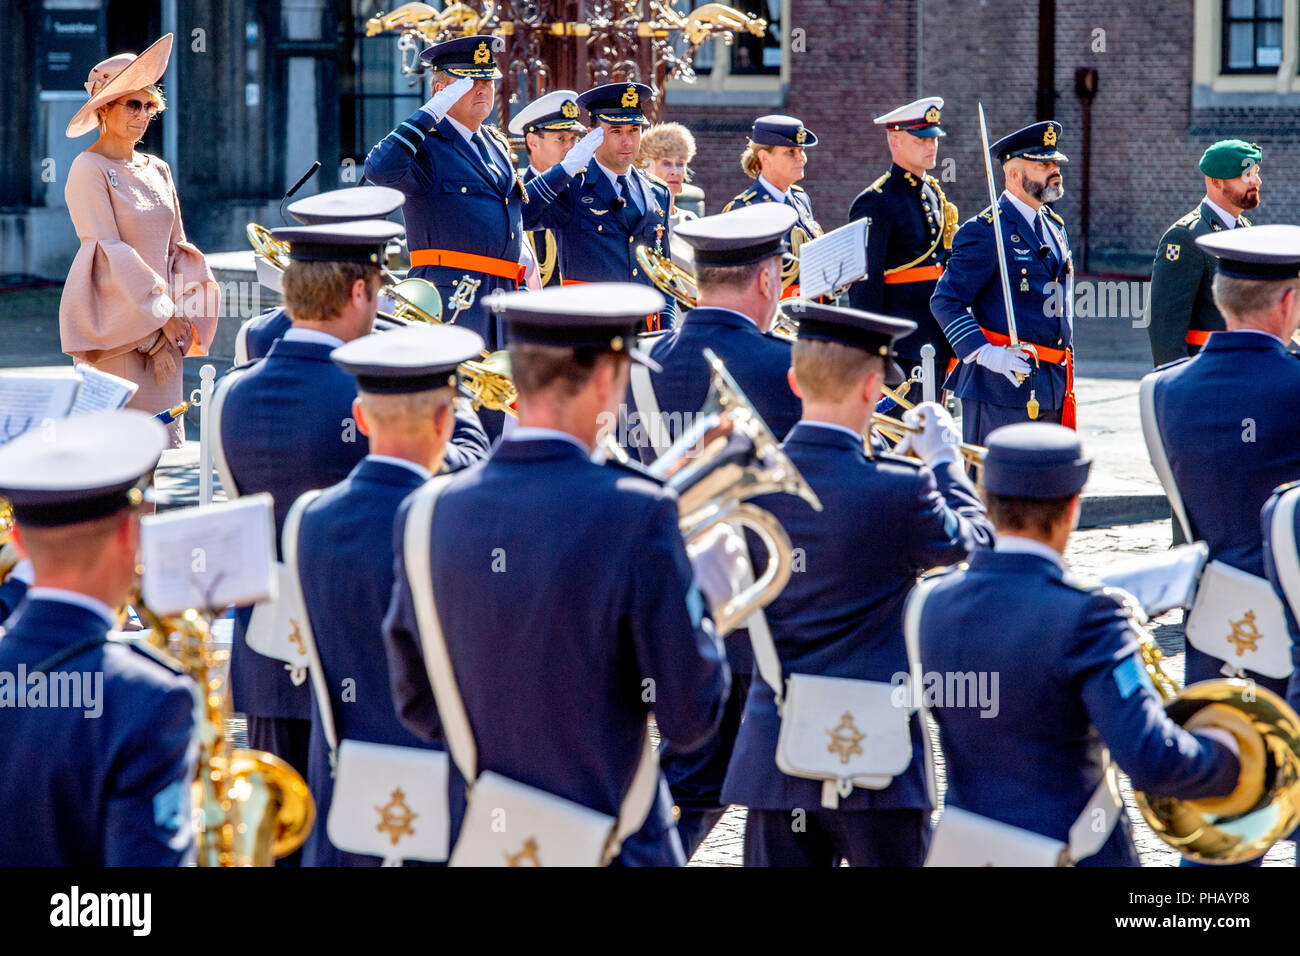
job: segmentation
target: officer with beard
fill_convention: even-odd
[[[1225,330],[1224,320],[1212,297],[1212,282],[1216,271],[1215,258],[1201,249],[1195,239],[1203,235],[1251,224],[1241,213],[1259,205],[1261,147],[1233,138],[1212,144],[1204,153],[1198,166],[1205,177],[1206,194],[1199,206],[1175,222],[1160,239],[1153,262],[1148,331],[1155,366],[1197,354],[1212,332]]]

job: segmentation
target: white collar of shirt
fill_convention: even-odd
[[[1003,195],[1007,197],[1022,215],[1031,227],[1035,227],[1035,223],[1039,220],[1043,220],[1044,231],[1053,247],[1055,252],[1059,254],[1061,250],[1054,230],[1047,221],[1046,215],[1041,207],[1036,211],[1018,197],[1005,190]]]
[[[584,455],[590,457],[592,450],[581,441],[571,434],[558,430],[533,426],[517,426],[508,434],[503,436],[503,441],[561,440],[566,441],[581,449]]]
[[[996,552],[1005,553],[1028,554],[1043,558],[1064,569],[1064,565],[1062,557],[1056,550],[1041,542],[1019,536],[1002,533],[997,536],[994,548]]]
[[[528,168],[529,173],[532,174],[530,178],[542,175],[542,173],[533,166],[530,161]]]
[[[1214,203],[1208,196],[1204,197],[1203,202],[1211,208],[1222,222],[1226,228],[1230,230],[1236,227],[1238,218],[1234,217],[1221,207]]]
[[[415,462],[393,456],[383,455],[371,453],[366,456],[366,460],[405,468],[414,472],[426,482],[433,477],[433,473],[426,467]]]
[[[800,419],[799,424],[809,426],[826,429],[839,431],[851,436],[859,443],[863,442],[864,436],[850,428],[840,424],[808,419]]]
[[[102,601],[81,593],[59,588],[49,587],[31,587],[26,594],[28,600],[46,600],[75,605],[93,612],[102,618],[109,629],[114,628],[116,621],[116,616],[112,609]]]
[[[345,344],[342,339],[328,333],[314,329],[292,327],[283,334],[283,340],[322,344],[337,347]]]
[[[786,203],[790,197],[788,191],[780,191],[760,174],[757,178],[757,183],[767,190],[778,202]]]

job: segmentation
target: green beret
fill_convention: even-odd
[[[1199,163],[1199,167],[1202,173],[1209,177],[1228,180],[1240,177],[1249,169],[1260,162],[1262,157],[1262,149],[1256,144],[1237,139],[1230,139],[1217,142],[1206,149]]]

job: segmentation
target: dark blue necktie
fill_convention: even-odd
[[[1057,260],[1053,244],[1048,237],[1043,219],[1043,215],[1041,211],[1035,217],[1035,230],[1040,242],[1040,246],[1046,248],[1048,255],[1051,259],[1054,265]]]
[[[637,206],[627,173],[617,176],[617,182],[621,190],[621,198],[625,204],[622,211],[625,219],[631,228],[640,219],[640,212]]]
[[[481,132],[476,132],[472,138],[484,163],[491,174],[494,182],[500,183],[501,177],[501,169],[493,160],[490,149],[486,141]]]

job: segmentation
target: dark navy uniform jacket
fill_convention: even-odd
[[[911,264],[913,268],[943,266],[949,255],[943,243],[944,214],[934,178],[928,175],[921,179],[894,163],[889,171],[856,196],[849,211],[849,220],[870,219],[867,237],[868,276],[850,287],[849,304],[854,308],[916,321],[917,329],[894,344],[899,355],[914,362],[921,362],[921,346],[928,343],[935,347],[935,369],[943,375],[954,352],[930,309],[930,300],[938,280],[885,284],[885,271]]]
[[[815,238],[823,233],[814,216],[810,200],[805,190],[797,184],[792,184],[788,192],[788,204],[796,210],[798,219],[795,225],[802,228],[810,238]],[[727,203],[722,212],[728,212],[736,208],[767,202],[779,202],[764,185],[756,180],[752,185]],[[785,240],[789,241],[791,233],[786,233]]]
[[[1065,367],[1043,362],[1031,378],[1017,388],[1003,376],[964,359],[988,342],[980,327],[1005,335],[1008,331],[990,209],[986,209],[959,227],[944,275],[938,281],[931,302],[932,313],[942,327],[958,359],[962,360],[944,385],[960,397],[1002,406],[1024,408],[1031,384],[1042,409],[1062,409],[1066,390]],[[1027,222],[1006,194],[1000,199],[1001,224],[1019,340],[1062,350],[1072,346],[1071,260],[1064,225],[1049,208],[1048,219],[1056,233],[1056,245],[1066,252],[1062,263],[1054,252],[1042,259],[1039,254],[1041,246],[1032,223]]]
[[[305,491],[326,487],[344,479],[368,451],[368,441],[352,420],[352,402],[356,395],[356,378],[331,361],[332,344],[278,339],[264,360],[231,371],[221,385],[226,391],[219,424],[225,458],[241,495],[267,491],[273,495],[278,549],[283,522],[294,501]],[[254,652],[243,643],[252,609],[237,609],[231,661],[231,685],[234,710],[261,717],[310,718],[310,688],[308,682],[294,687],[284,663]],[[460,402],[446,466],[451,471],[486,456],[487,442],[475,415]]]
[[[1300,478],[1300,417],[1288,412],[1300,398],[1300,361],[1270,334],[1251,331],[1215,332],[1197,356],[1167,365],[1155,372],[1154,409],[1166,453],[1195,538],[1207,542],[1210,557],[1254,575],[1265,577],[1260,512],[1277,486]],[[1189,647],[1188,681],[1218,678],[1221,663],[1201,654],[1206,669],[1194,668],[1196,650]],[[1279,693],[1284,693],[1285,681],[1250,673],[1254,679]]]
[[[83,689],[82,706],[62,706],[20,707],[0,691],[0,866],[176,866],[193,862],[190,786],[195,774],[194,689],[190,679],[127,644],[106,641],[111,622],[83,605],[36,595],[11,621],[0,643],[0,671],[16,681],[25,670],[26,682],[8,687],[8,693],[27,691],[30,703],[35,668],[55,655],[86,642],[101,641],[50,669],[46,676],[47,694],[56,690],[52,679],[61,673],[75,678]],[[84,692],[84,674],[102,680],[97,702],[103,711],[95,717]],[[71,701],[64,683],[58,700]]]
[[[637,200],[620,210],[611,205],[617,197],[614,186],[594,159],[589,165],[571,178],[559,163],[527,184],[532,201],[523,210],[524,226],[529,229],[550,228],[559,243],[561,271],[565,280],[584,282],[619,281],[653,285],[636,259],[636,249],[643,244],[668,256],[670,232],[669,213],[671,206],[669,189],[663,181],[634,166],[626,173]],[[669,327],[675,311],[671,299],[660,316],[661,327]]]
[[[1069,830],[1101,781],[1105,748],[1139,791],[1186,799],[1231,793],[1237,782],[1239,763],[1226,746],[1185,732],[1167,717],[1140,660],[1137,643],[1116,600],[1072,586],[1056,563],[1034,554],[982,551],[971,556],[969,568],[947,572],[926,601],[920,623],[920,664],[925,675],[998,674],[997,715],[982,717],[978,705],[932,707],[939,729],[947,778],[947,804],[1066,842]],[[1120,811],[1118,824],[1103,848],[1083,865],[1139,865],[1126,813]]]
[[[487,144],[498,170],[490,172],[480,154],[464,138],[447,117],[436,125],[430,115],[419,109],[369,151],[365,164],[366,178],[374,184],[396,188],[408,197],[402,208],[409,250],[452,250],[519,263],[524,231],[520,211],[527,205],[528,193],[509,158],[508,143],[495,127],[482,125],[476,137]],[[411,269],[408,274],[435,282],[446,304],[464,274],[480,280],[475,306],[457,318],[459,323],[481,334],[492,351],[505,345],[496,322],[477,304],[494,289],[516,290],[517,282],[470,269],[420,265]]]
[[[245,353],[245,361],[252,361],[264,357],[270,350],[272,344],[283,336],[292,326],[292,321],[284,307],[276,307],[245,321],[242,325],[240,331],[244,339]],[[376,331],[402,327],[405,323],[397,321],[390,316],[380,314],[375,317],[374,327]]]
[[[486,463],[466,471],[443,492],[435,510],[431,559],[437,608],[478,751],[478,766],[614,816],[633,777],[643,743],[647,713],[653,711],[662,735],[684,750],[699,746],[717,729],[731,676],[696,586],[678,527],[676,495],[654,482],[619,468],[595,465],[581,448],[563,439],[502,440]],[[423,739],[438,740],[442,730],[426,672],[402,552],[406,513],[405,505],[395,524],[396,582],[384,629],[395,702],[404,724]],[[658,799],[640,833],[624,843],[620,862],[682,862],[668,791],[661,777]],[[461,823],[453,806],[453,838]]]
[[[367,458],[357,465],[346,479],[321,493],[304,512],[298,538],[298,568],[314,637],[331,700],[338,740],[348,739],[419,748],[430,747],[401,725],[393,706],[381,626],[391,596],[393,580],[393,519],[402,500],[424,482],[413,468]],[[305,866],[380,865],[380,858],[341,852],[330,843],[324,823],[329,814],[334,784],[325,734],[313,694],[308,783],[317,803],[317,822],[304,849]],[[340,586],[340,569],[348,569],[346,586]],[[344,680],[351,681],[344,701]]]
[[[18,607],[27,594],[28,586],[26,582],[13,578],[9,578],[0,585],[0,623],[7,619]]]
[[[840,430],[801,421],[785,441],[784,450],[821,500],[823,511],[815,512],[806,502],[789,495],[763,496],[753,503],[773,513],[804,557],[806,570],[793,574],[784,591],[765,610],[784,675],[801,673],[890,683],[909,669],[902,625],[904,605],[919,573],[928,568],[964,560],[973,548],[989,544],[992,532],[975,489],[958,462],[933,471],[915,462],[894,456],[866,458],[861,439]],[[723,801],[761,809],[821,808],[821,781],[786,776],[774,762],[780,726],[772,688],[755,676],[723,793]],[[908,768],[883,790],[856,789],[839,803],[839,810],[930,808],[924,766],[926,742],[919,718],[910,720],[913,756]]]

